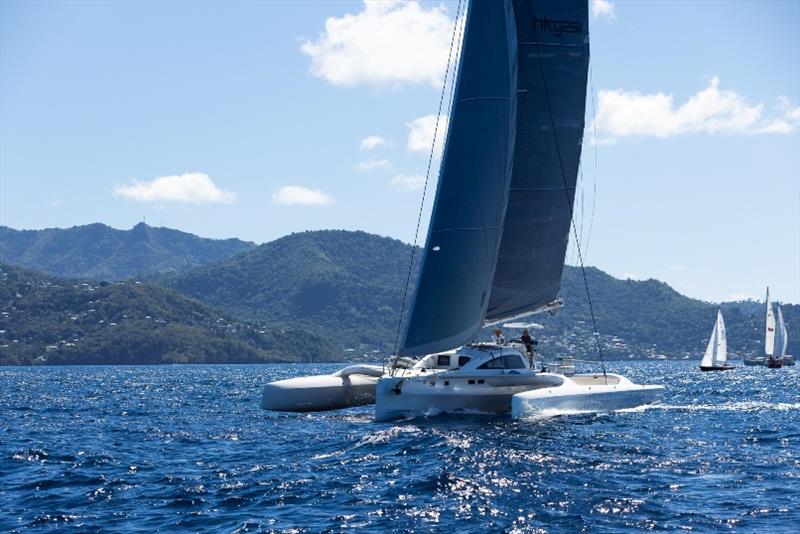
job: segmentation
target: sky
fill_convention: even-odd
[[[443,82],[459,1],[427,2],[302,1],[298,2],[0,2],[0,7],[0,224],[19,229],[65,227],[100,222],[126,230],[141,221],[216,238],[236,237],[262,243],[296,231],[333,228],[356,229],[413,242]],[[766,285],[778,301],[800,303],[800,2],[794,0],[738,1],[660,1],[590,0],[590,25],[592,56],[583,158],[575,213],[585,261],[620,278],[663,280],[687,296],[710,301],[762,298]],[[424,239],[442,140],[437,138],[419,241]],[[578,256],[573,242],[566,261],[574,264]],[[446,104],[437,131],[446,131]]]

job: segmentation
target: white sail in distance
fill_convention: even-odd
[[[715,367],[725,365],[727,361],[727,345],[725,327],[723,317],[720,310],[718,310],[717,319],[705,353],[701,363],[701,367]]]
[[[776,305],[777,309],[777,323],[775,341],[775,348],[777,352],[776,356],[782,357],[786,355],[788,343],[788,338],[787,331],[783,317],[782,311],[779,305]]]
[[[770,356],[774,355],[775,341],[775,335],[776,323],[775,318],[769,296],[769,290],[767,287],[766,300],[766,315],[765,338],[765,355]]]

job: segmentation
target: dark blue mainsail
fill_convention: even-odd
[[[401,354],[422,354],[452,348],[467,341],[481,328],[485,312],[501,234],[512,164],[516,113],[516,35],[511,0],[473,0],[468,10],[459,68],[445,149],[440,171],[439,182],[419,279]]]
[[[583,129],[588,58],[588,6],[586,0],[472,0],[469,9],[447,140],[417,289],[400,354],[415,355],[450,349],[471,341],[487,319],[491,320],[529,311],[553,300],[558,292],[565,254]]]
[[[487,321],[497,321],[531,312],[555,300],[559,291],[568,239],[584,129],[587,76],[589,61],[588,4],[587,0],[514,0],[518,49],[518,81],[519,85],[517,135],[511,183],[501,243],[486,317]]]

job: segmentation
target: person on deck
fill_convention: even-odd
[[[529,355],[533,355],[534,349],[534,339],[530,335],[527,329],[524,329],[521,336],[520,335],[520,340],[525,347]]]
[[[493,338],[495,343],[499,345],[504,345],[505,341],[504,337],[500,328],[495,328]]]

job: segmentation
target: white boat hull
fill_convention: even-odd
[[[264,387],[262,392],[261,409],[273,411],[306,412],[333,410],[374,403],[377,382],[383,372],[381,366],[349,366],[334,374],[300,377],[271,382]]]
[[[468,376],[443,378],[435,376],[406,378],[398,377],[384,377],[379,380],[376,393],[375,420],[385,421],[408,417],[427,416],[442,414],[510,414],[512,397],[518,393],[536,388],[552,386],[558,382],[554,375],[539,373],[537,374],[526,374],[472,377]]]
[[[601,374],[595,375],[577,375],[573,377],[565,377],[560,385],[523,392],[515,395],[512,399],[512,417],[517,418],[535,417],[560,412],[579,412],[584,413],[612,411],[639,407],[657,402],[663,395],[664,387],[655,385],[638,385],[619,375],[609,374],[605,377]]]

